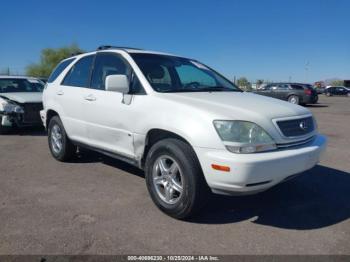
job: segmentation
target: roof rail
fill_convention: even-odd
[[[127,47],[121,47],[117,46],[105,45],[101,45],[103,46],[99,46],[97,49],[97,51],[111,49],[125,49],[123,50],[127,49],[140,50],[143,50],[139,48]]]
[[[70,57],[76,56],[84,53],[85,52],[74,52],[76,53],[71,53]]]

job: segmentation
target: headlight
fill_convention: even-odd
[[[4,102],[3,105],[3,112],[8,113],[20,113],[20,114],[24,113],[24,111],[22,107],[13,103],[9,102]]]
[[[267,151],[277,149],[276,144],[267,132],[255,123],[244,121],[238,121],[216,120],[214,124],[216,130],[228,150],[234,153],[250,153]]]

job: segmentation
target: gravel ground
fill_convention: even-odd
[[[317,118],[320,132],[329,137],[329,145],[324,158],[318,166],[296,178],[258,195],[246,197],[232,197],[216,196],[210,200],[206,209],[197,217],[191,221],[177,221],[161,213],[153,204],[146,189],[143,173],[128,165],[96,153],[84,153],[73,163],[61,163],[54,160],[49,153],[45,133],[41,130],[22,130],[0,137],[0,254],[218,254],[350,254],[350,112],[350,98],[321,96],[319,105],[309,106]]]

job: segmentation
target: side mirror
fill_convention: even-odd
[[[106,91],[119,92],[125,94],[127,94],[129,91],[129,81],[127,76],[125,75],[120,74],[118,75],[108,75],[106,78],[105,83],[105,87]]]

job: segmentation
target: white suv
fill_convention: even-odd
[[[103,46],[96,51],[75,56],[62,61],[53,72],[44,91],[43,98],[44,109],[41,113],[41,118],[48,131],[49,146],[52,154],[58,161],[66,161],[75,155],[78,146],[88,148],[128,162],[144,170],[148,189],[153,201],[162,211],[176,218],[185,218],[195,213],[205,202],[205,198],[210,191],[223,194],[250,194],[263,191],[295,175],[311,168],[317,164],[326,145],[326,138],[318,133],[315,119],[308,109],[282,101],[249,93],[243,92],[223,76],[207,66],[195,60],[162,53],[126,48]]]

